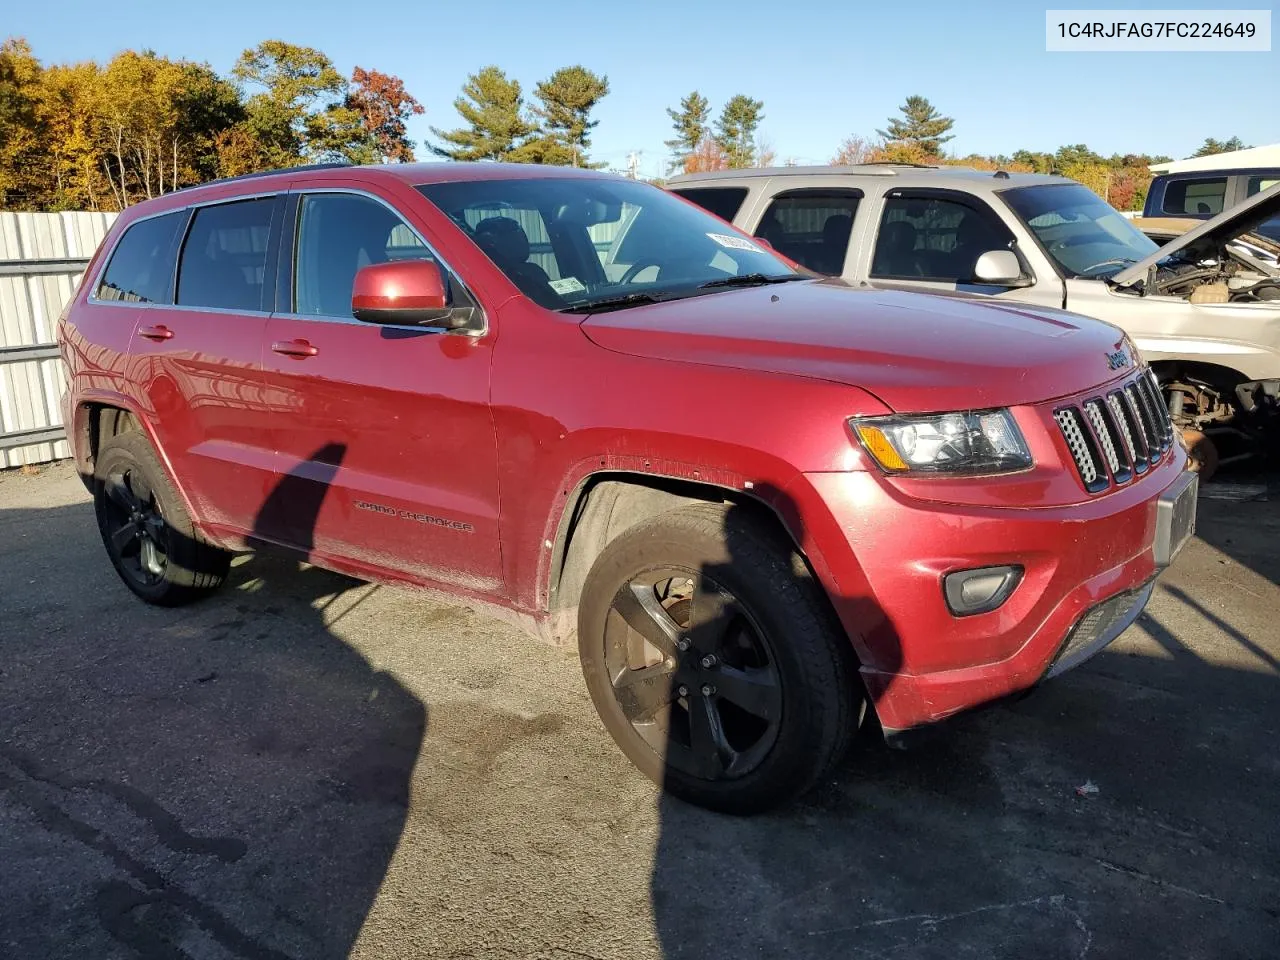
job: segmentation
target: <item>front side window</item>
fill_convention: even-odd
[[[1247,195],[1252,196],[1270,188],[1280,181],[1274,173],[1266,176],[1252,176],[1247,179]],[[1263,222],[1256,228],[1256,232],[1274,241],[1280,241],[1280,216],[1275,216]]]
[[[127,228],[116,247],[95,293],[96,299],[103,300],[149,303],[169,303],[169,288],[173,273],[173,251],[177,238],[187,219],[187,211],[182,210],[140,221]]]
[[[828,275],[839,275],[843,270],[858,204],[861,194],[854,191],[837,191],[814,189],[790,190],[774,198],[754,234],[768,241],[775,250],[816,272]]]
[[[360,267],[394,260],[433,259],[431,252],[406,223],[389,208],[374,199],[356,194],[322,193],[303,196],[299,202],[293,310],[296,314],[341,318],[352,317],[351,300],[355,276]]]
[[[1062,275],[1090,279],[1105,278],[1145,258],[1158,249],[1157,245],[1096,194],[1081,184],[1051,184],[1011,189],[999,193],[1022,221],[1026,224]]]
[[[264,311],[263,291],[274,198],[263,198],[202,207],[197,210],[182,251],[179,268],[176,304],[180,305],[246,311]]]
[[[966,283],[973,282],[976,260],[990,250],[1009,249],[1014,239],[1009,230],[990,213],[958,201],[932,196],[890,195],[886,198],[876,243],[871,271],[871,277],[887,279],[908,279]]]
[[[619,308],[649,302],[708,294],[730,287],[805,279],[776,256],[702,210],[659,188],[632,181],[581,177],[540,177],[505,180],[450,181],[423,185],[416,188],[456,224],[529,299],[549,309],[583,311]]]
[[[1228,182],[1226,177],[1212,177],[1210,178],[1176,179],[1167,182],[1162,203],[1162,209],[1165,214],[1177,216],[1197,216],[1214,215],[1221,212],[1224,208]]]

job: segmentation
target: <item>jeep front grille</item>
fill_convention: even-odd
[[[1114,485],[1120,485],[1143,473],[1163,456],[1173,442],[1173,427],[1160,390],[1152,374],[1147,371],[1122,386],[1104,395],[1057,409],[1054,416],[1085,488],[1091,493],[1098,493]]]

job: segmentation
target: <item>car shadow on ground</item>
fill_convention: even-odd
[[[427,724],[426,705],[332,634],[329,624],[373,588],[286,558],[259,556],[233,566],[228,590],[183,611],[139,608],[126,632],[109,613],[120,601],[115,582],[88,613],[27,589],[0,589],[0,651],[0,793],[16,816],[0,829],[0,873],[7,877],[0,921],[0,955],[27,957],[347,957],[379,889],[406,819],[410,782]],[[84,506],[4,513],[7,554],[23,584],[53,580],[61,592],[94,580],[105,560]],[[286,475],[264,505],[264,513],[284,509],[294,522],[314,522],[326,485]],[[50,724],[49,701],[61,703]]]
[[[808,958],[1058,958],[1159,956],[1248,958],[1270,955],[1280,938],[1280,839],[1275,818],[1276,786],[1280,779],[1273,743],[1280,729],[1279,638],[1250,637],[1204,607],[1198,570],[1174,566],[1138,628],[1084,666],[1041,686],[1030,696],[952,719],[911,751],[888,750],[872,725],[836,774],[799,802],[769,815],[741,820],[709,813],[663,795],[651,891],[657,936],[665,958],[803,957]],[[1200,655],[1190,639],[1209,629],[1228,644],[1221,657]],[[1237,548],[1259,558],[1266,549],[1255,534],[1244,534]],[[1216,514],[1200,528],[1213,540]]]

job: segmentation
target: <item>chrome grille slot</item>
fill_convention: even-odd
[[[1164,439],[1164,445],[1170,444],[1173,439],[1173,427],[1170,414],[1161,389],[1152,372],[1149,370],[1143,379],[1152,402],[1154,411]]]
[[[1093,491],[1104,489],[1109,483],[1091,437],[1086,430],[1078,409],[1070,407],[1055,411],[1054,417],[1062,432],[1086,489]]]
[[[1155,408],[1150,398],[1143,379],[1139,380],[1126,389],[1132,389],[1143,420],[1144,432],[1153,461],[1159,457],[1164,448],[1163,431],[1160,427]]]
[[[1113,392],[1107,396],[1106,401],[1113,420],[1118,426],[1131,463],[1135,472],[1143,473],[1147,467],[1145,443],[1140,451],[1134,435],[1139,429],[1121,392]]]
[[[1103,456],[1112,476],[1118,484],[1125,482],[1131,477],[1127,460],[1122,459],[1121,450],[1117,449],[1119,441],[1109,421],[1109,417],[1104,411],[1102,400],[1095,399],[1086,402],[1083,408],[1096,438],[1100,445]]]

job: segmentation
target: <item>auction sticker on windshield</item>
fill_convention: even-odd
[[[705,234],[712,240],[721,246],[726,248],[744,250],[755,252],[761,252],[760,247],[745,238],[736,236],[713,233]]]
[[[557,280],[549,281],[550,288],[560,295],[581,292],[587,289],[584,284],[575,277],[567,277]]]

